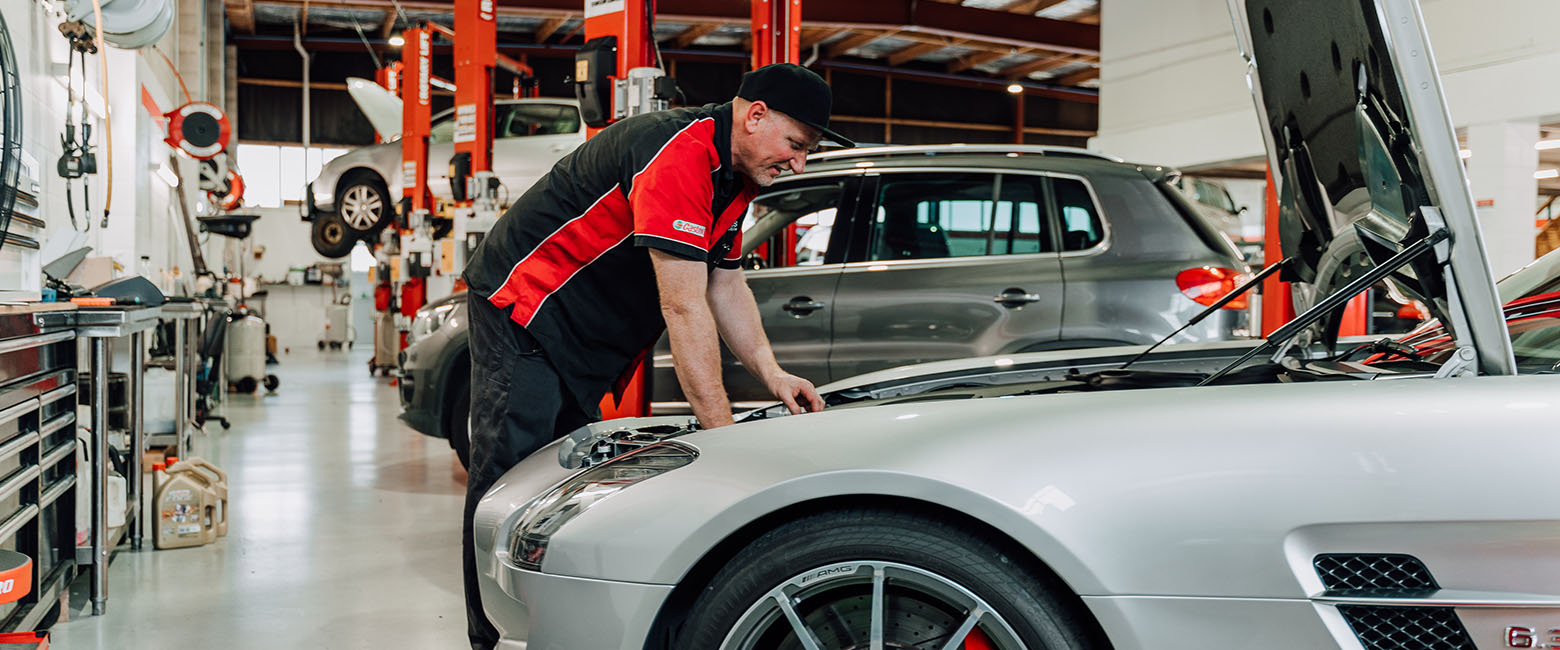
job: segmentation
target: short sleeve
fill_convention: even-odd
[[[628,198],[634,221],[634,245],[660,249],[690,260],[705,261],[708,257],[714,220],[711,212],[713,147],[706,136],[713,131],[712,120],[700,120],[676,133],[632,177]]]

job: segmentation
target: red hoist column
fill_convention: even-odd
[[[618,78],[626,78],[632,68],[657,66],[653,30],[655,0],[584,0],[585,36],[586,41],[601,37],[612,36],[617,39],[616,66]],[[646,350],[643,356],[603,400],[600,407],[604,419],[650,415],[650,370],[652,366],[650,350]],[[592,137],[601,129],[589,127],[586,137]]]
[[[800,63],[801,0],[751,0],[751,31],[753,47],[751,59],[752,67],[757,68],[776,63]],[[781,240],[784,245],[779,262],[779,266],[791,266],[795,264],[796,248],[800,234],[796,225],[791,223],[781,231]],[[760,257],[767,257],[769,243],[761,245]]]
[[[1264,280],[1261,292],[1261,333],[1264,338],[1297,316],[1289,284],[1279,279],[1284,273],[1278,273]],[[1284,258],[1279,236],[1279,210],[1278,192],[1270,168],[1267,174],[1267,187],[1264,199],[1264,259],[1266,264],[1271,264]],[[1340,337],[1365,335],[1369,333],[1371,290],[1348,302],[1345,308],[1339,330]]]
[[[404,33],[405,44],[402,51],[404,72],[401,96],[403,101],[402,156],[402,197],[410,199],[409,212],[425,211],[431,208],[431,199],[427,185],[428,167],[428,137],[431,126],[430,82],[431,76],[431,32],[424,28],[409,28]]]
[[[454,29],[459,38],[453,38],[456,96],[454,134],[454,149],[457,154],[466,153],[470,154],[471,174],[492,171],[493,87],[493,71],[497,52],[494,0],[454,0]]]

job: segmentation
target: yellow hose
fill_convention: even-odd
[[[111,118],[109,114],[106,49],[103,37],[102,17],[100,0],[93,0],[94,17],[96,26],[95,35],[95,42],[100,62],[100,86],[102,99],[104,103],[104,116],[106,176],[106,188],[103,211],[103,227],[107,226],[107,219],[112,199],[113,179],[112,136]]]

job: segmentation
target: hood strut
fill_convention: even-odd
[[[1310,309],[1275,331],[1260,345],[1247,352],[1238,359],[1202,381],[1199,385],[1208,385],[1254,358],[1277,348],[1375,284],[1422,255],[1433,250],[1435,245],[1450,238],[1448,229],[1440,228],[1414,243],[1325,298]]]

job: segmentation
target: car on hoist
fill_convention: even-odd
[[[517,464],[478,503],[473,530],[483,606],[509,647],[600,650],[963,649],[1449,648],[1540,647],[1560,598],[1560,509],[1549,470],[1560,408],[1558,258],[1549,256],[1495,287],[1418,6],[1411,0],[1230,0],[1280,199],[1285,278],[1335,288],[1265,340],[988,357],[899,368],[825,386],[826,411],[795,415],[776,405],[741,415],[735,425],[705,431],[685,415],[619,420],[585,426]],[[1338,349],[1338,325],[1345,303],[1383,279],[1430,309],[1440,329]],[[1347,267],[1347,282],[1317,277],[1318,269]],[[1357,237],[1359,250],[1334,248],[1347,232]]]
[[[803,173],[783,176],[754,199],[742,234],[747,278],[777,362],[816,384],[904,364],[981,355],[1155,342],[1238,282],[1247,269],[1231,243],[1172,188],[1174,172],[1067,147],[948,145],[876,148],[815,154]],[[422,433],[448,438],[462,459],[469,389],[464,293],[420,309],[399,360],[402,418]],[[688,411],[665,336],[653,352],[652,401],[658,412]],[[771,394],[727,351],[723,351],[723,383],[739,409],[768,403]],[[1175,336],[1177,342],[1219,341],[1240,337],[1248,318],[1240,303]]]
[[[335,259],[347,255],[358,240],[370,240],[393,220],[402,192],[402,154],[399,140],[355,149],[328,162],[306,189],[306,219],[313,220],[311,242],[318,253]],[[493,107],[493,170],[506,192],[500,200],[517,197],[544,175],[556,161],[585,141],[585,129],[575,99],[527,98],[523,99],[495,99]],[[428,186],[437,198],[450,200],[452,196],[448,164],[454,153],[454,112],[452,108],[433,116],[429,133]],[[382,105],[360,100],[359,104],[381,132],[400,128],[399,101]]]

